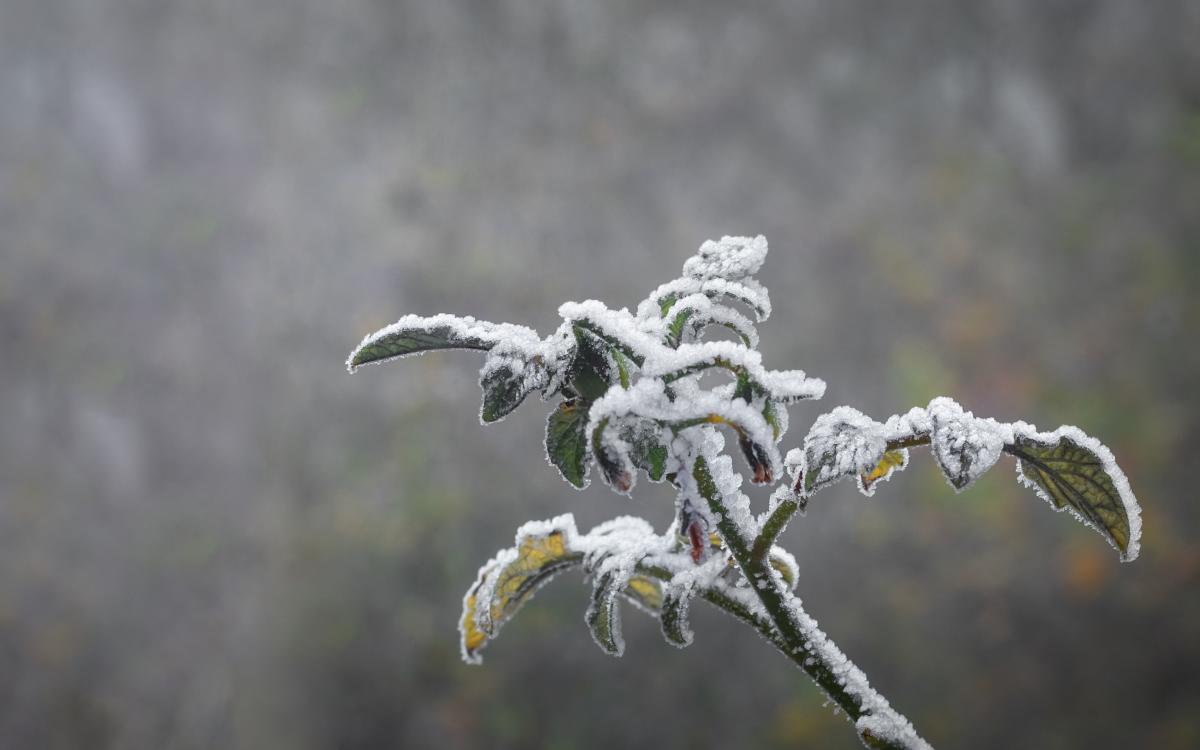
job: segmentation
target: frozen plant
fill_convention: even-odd
[[[539,587],[561,571],[580,566],[594,585],[585,620],[598,646],[614,656],[623,654],[620,602],[625,601],[659,619],[665,640],[681,648],[693,642],[687,614],[693,599],[700,598],[748,624],[806,672],[853,723],[864,745],[874,748],[929,748],[907,719],[896,711],[805,611],[795,591],[798,575],[796,559],[776,543],[783,529],[817,491],[850,477],[865,495],[908,465],[910,449],[929,446],[938,467],[955,490],[964,490],[1006,453],[1015,458],[1018,479],[1058,510],[1066,510],[1106,538],[1126,561],[1138,556],[1141,513],[1125,477],[1106,446],[1072,426],[1042,433],[1031,425],[976,417],[946,397],[878,422],[845,405],[817,418],[801,445],[782,456],[778,446],[788,427],[788,405],[822,397],[826,383],[799,370],[777,371],[763,368],[754,322],[766,319],[772,310],[766,289],[753,279],[767,255],[767,241],[761,236],[708,241],[684,264],[682,277],[655,288],[634,313],[592,300],[560,306],[561,326],[545,339],[529,328],[448,315],[408,316],[365,338],[348,359],[348,369],[436,349],[483,350],[481,422],[501,421],[533,391],[558,401],[546,420],[546,458],[574,488],[586,487],[594,464],[600,479],[619,494],[631,494],[639,475],[675,487],[675,521],[660,535],[646,520],[623,515],[582,534],[569,514],[520,526],[513,545],[486,562],[466,594],[460,624],[463,659],[478,664],[481,650]],[[726,451],[726,436],[735,437],[751,483],[776,487],[766,508],[757,513],[742,488],[743,477]],[[704,340],[713,325],[729,329],[736,340]],[[725,383],[705,388],[700,377],[709,371],[726,374]]]

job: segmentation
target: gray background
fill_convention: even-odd
[[[0,748],[855,748],[854,735],[804,677],[738,624],[698,606],[691,649],[667,647],[652,620],[627,612],[627,656],[611,660],[592,645],[582,620],[587,590],[576,573],[553,583],[508,626],[477,668],[460,664],[455,629],[463,589],[520,522],[573,510],[582,527],[631,511],[665,525],[671,501],[659,486],[630,502],[597,486],[577,494],[540,457],[545,406],[534,399],[500,426],[477,425],[476,355],[445,353],[347,375],[342,362],[362,335],[407,313],[459,312],[552,330],[560,301],[593,297],[632,307],[710,236],[765,233],[773,246],[764,273],[777,311],[762,330],[768,367],[801,367],[831,383],[825,402],[794,408],[785,447],[797,445],[815,415],[847,401],[879,418],[948,392],[982,416],[1079,425],[1112,445],[1146,508],[1145,554],[1124,567],[1101,539],[1016,486],[1007,461],[961,497],[947,488],[926,456],[867,501],[846,484],[824,494],[784,538],[801,562],[801,593],[814,615],[933,743],[946,748],[1193,748],[1200,745],[1200,532],[1194,492],[1200,304],[1200,4],[1180,2],[646,3],[629,1],[0,0]]]

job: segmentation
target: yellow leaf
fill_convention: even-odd
[[[529,533],[519,533],[517,546],[503,551],[482,569],[476,582],[464,598],[464,609],[460,627],[464,660],[474,663],[480,661],[478,653],[512,615],[544,584],[558,573],[582,562],[583,554],[570,548],[568,535],[574,532],[573,523],[570,528],[563,527],[544,529],[540,527]]]
[[[663,599],[662,584],[658,579],[645,575],[635,574],[630,579],[623,593],[634,604],[652,614],[656,614],[660,611]]]
[[[871,496],[874,492],[876,482],[888,480],[895,471],[902,470],[907,466],[909,458],[907,449],[902,449],[886,451],[880,461],[871,470],[860,473],[860,489],[864,495]]]

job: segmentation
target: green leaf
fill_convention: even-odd
[[[1044,442],[1024,435],[1004,449],[1018,459],[1018,472],[1021,482],[1034,489],[1057,509],[1068,509],[1086,524],[1095,528],[1121,552],[1123,559],[1130,560],[1137,556],[1137,537],[1140,532],[1140,516],[1132,516],[1128,508],[1137,508],[1124,475],[1120,472],[1107,449],[1082,433],[1072,436],[1060,434],[1067,428],[1060,428],[1053,442]],[[1083,444],[1091,443],[1095,450]]]
[[[587,450],[586,428],[590,403],[582,399],[565,400],[548,416],[545,443],[548,458],[553,465],[558,468],[564,479],[574,486],[581,489],[587,486],[587,477],[589,457]]]
[[[671,584],[666,587],[660,615],[661,628],[665,639],[671,644],[681,648],[688,646],[693,642],[693,633],[690,627],[689,618],[690,602],[694,594],[694,587],[689,584]]]
[[[614,446],[603,439],[603,435],[609,423],[609,419],[603,419],[597,424],[592,436],[592,442],[593,452],[605,482],[616,491],[627,495],[632,488],[634,480],[632,465],[630,457]]]
[[[619,570],[599,574],[596,578],[592,595],[585,619],[595,641],[606,653],[615,656],[621,656],[624,650],[624,643],[621,633],[620,611],[617,602],[617,593],[626,588],[625,576],[620,575]]]
[[[663,439],[660,428],[655,425],[640,425],[630,430],[630,434],[626,437],[632,448],[630,456],[632,461],[635,466],[645,471],[650,479],[655,482],[662,481],[669,452],[669,447]]]
[[[368,336],[351,355],[347,364],[351,371],[362,365],[432,350],[447,349],[459,349],[490,350],[496,343],[495,324],[452,316],[440,315],[429,318],[407,316],[396,323]]]
[[[523,372],[519,373],[515,372],[513,366],[508,363],[489,368],[485,368],[480,377],[480,385],[483,391],[483,399],[480,416],[483,423],[491,423],[499,420],[511,413],[520,404],[531,389],[531,379]],[[535,365],[525,365],[530,367]]]

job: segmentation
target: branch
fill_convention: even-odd
[[[891,708],[885,698],[871,688],[865,676],[816,625],[762,556],[755,557],[744,531],[732,516],[710,472],[707,459],[701,455],[694,460],[692,472],[697,488],[718,521],[718,530],[766,611],[778,636],[771,640],[806,672],[829,697],[855,722],[860,738],[868,747],[892,750],[930,750],[930,746],[917,735],[910,722]]]

